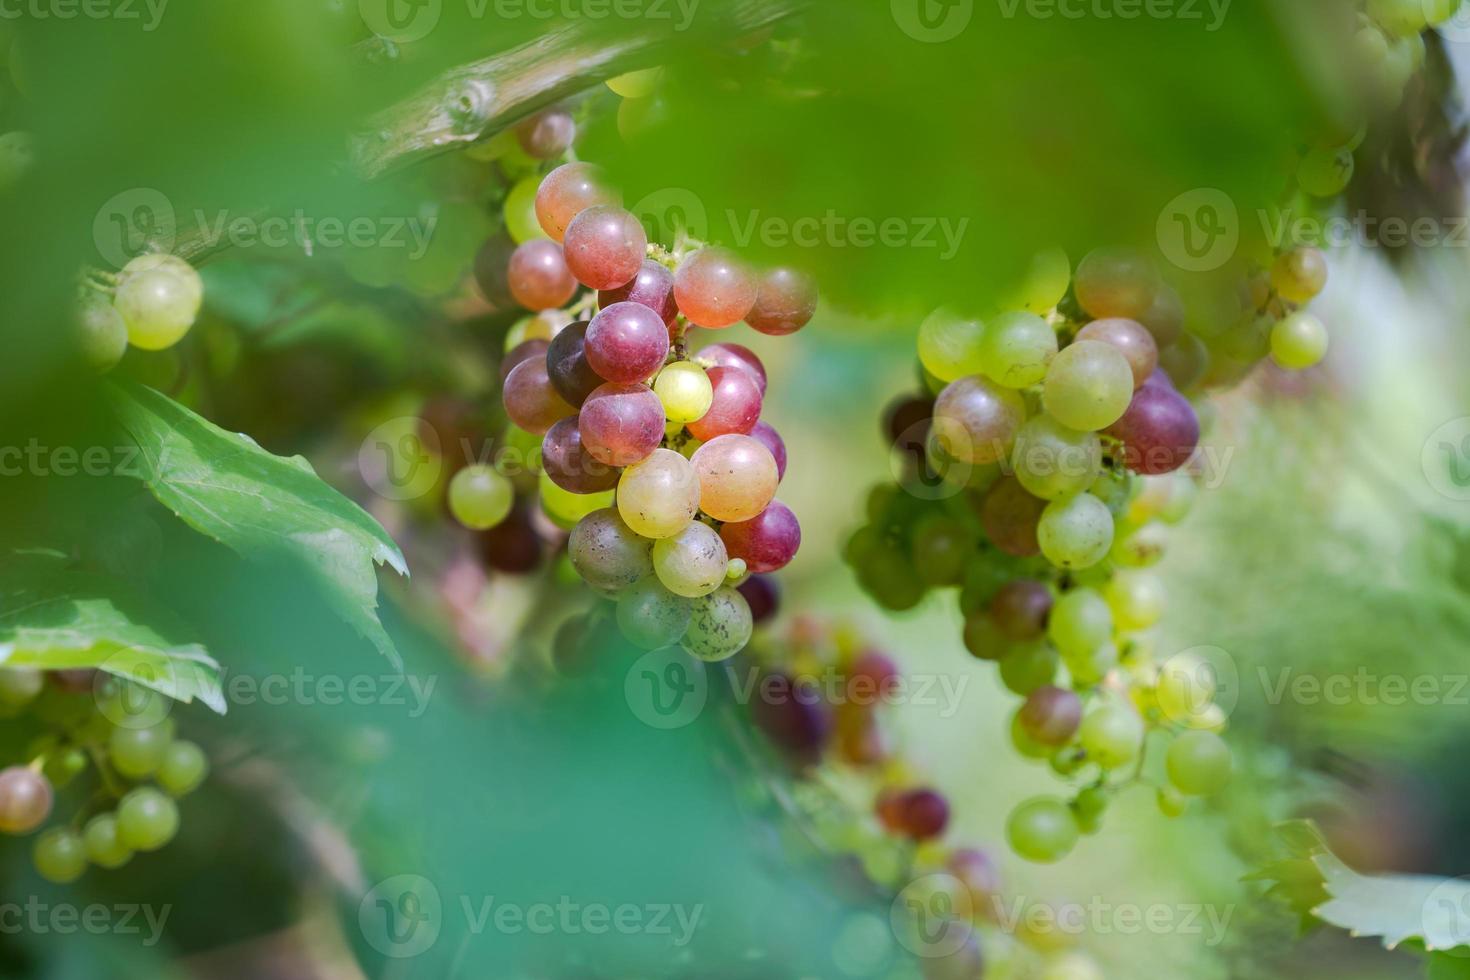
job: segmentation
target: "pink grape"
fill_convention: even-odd
[[[641,304],[629,302],[611,304],[595,315],[586,331],[586,358],[593,371],[608,381],[627,383],[644,381],[656,373],[664,364],[670,348],[668,328],[655,311]]]
[[[743,558],[749,571],[756,573],[767,573],[776,571],[788,564],[799,549],[801,538],[799,522],[793,512],[779,501],[773,500],[762,512],[748,521],[725,523],[720,532],[730,558]]]
[[[987,494],[981,507],[981,521],[987,535],[1000,550],[1015,557],[1030,557],[1041,553],[1036,531],[1039,519],[1048,502],[1030,495],[1013,476],[998,481]]]
[[[620,474],[619,470],[596,459],[583,447],[579,417],[571,416],[557,421],[545,435],[542,450],[544,471],[555,484],[570,493],[589,494],[604,492],[615,488]]]
[[[508,287],[514,299],[529,310],[537,311],[559,307],[567,303],[576,292],[577,284],[565,260],[561,246],[547,239],[533,239],[518,246],[510,259],[508,270]]]
[[[545,357],[549,379],[559,395],[573,406],[580,406],[591,392],[602,384],[605,379],[598,375],[589,363],[585,351],[589,322],[582,321],[567,326],[557,333],[546,347]]]
[[[763,397],[767,389],[767,376],[763,364],[755,353],[743,345],[732,343],[715,343],[702,348],[696,355],[696,359],[713,367],[730,367],[746,371],[756,382]]]
[[[759,283],[748,267],[727,250],[709,246],[685,258],[675,272],[674,293],[679,309],[693,325],[713,329],[727,327],[741,320],[750,312],[756,301]]]
[[[1105,431],[1124,442],[1123,461],[1128,470],[1147,475],[1157,475],[1173,471],[1184,465],[1198,448],[1200,433],[1198,416],[1189,401],[1170,387],[1158,383],[1146,385],[1136,392],[1123,416]]]
[[[500,378],[503,383],[513,369],[523,361],[535,358],[546,358],[549,346],[548,341],[537,338],[522,342],[505,354],[499,368]]]
[[[1078,304],[1095,319],[1122,317],[1136,320],[1150,313],[1161,285],[1157,271],[1145,256],[1128,249],[1100,249],[1086,255],[1079,264],[1075,275],[1074,289]]]
[[[548,376],[546,360],[542,358],[532,358],[516,366],[507,377],[503,387],[503,401],[507,414],[516,425],[530,433],[544,435],[557,420],[575,414],[575,408],[564,400],[553,387]]]
[[[989,607],[990,615],[1001,632],[1011,639],[1021,641],[1038,639],[1043,635],[1053,603],[1052,593],[1044,583],[1031,579],[1016,579],[1007,583],[992,597]]]
[[[1135,388],[1141,387],[1147,381],[1158,365],[1158,346],[1152,334],[1141,324],[1133,320],[1121,318],[1107,318],[1093,321],[1082,328],[1077,335],[1076,340],[1095,340],[1111,345],[1122,353],[1128,362],[1133,374]]]
[[[817,302],[816,286],[809,276],[791,268],[779,267],[768,270],[760,279],[756,301],[744,320],[753,328],[763,334],[778,336],[794,333],[808,323],[814,314]]]
[[[1013,443],[1026,415],[1024,401],[1018,393],[980,376],[959,378],[947,386],[936,400],[934,411],[935,432],[940,445],[952,458],[975,464],[989,464],[1004,457]]]
[[[40,826],[51,812],[54,796],[50,783],[41,775],[24,766],[12,766],[0,771],[0,833],[13,834],[26,834]]]
[[[708,372],[713,391],[713,401],[707,413],[700,419],[687,425],[688,431],[697,439],[707,442],[718,436],[729,434],[749,434],[759,419],[762,403],[761,392],[749,373],[738,369],[717,367]]]
[[[1071,740],[1081,724],[1083,709],[1081,700],[1075,692],[1048,685],[1036,689],[1029,694],[1020,711],[1019,722],[1022,729],[1032,740],[1045,746],[1061,746]]]
[[[516,126],[515,132],[518,142],[527,155],[535,159],[546,160],[559,156],[571,146],[576,134],[576,123],[570,113],[560,109],[551,109],[540,112]]]
[[[758,440],[746,435],[725,434],[706,441],[690,458],[700,484],[700,509],[714,519],[727,522],[747,521],[757,516],[772,502],[779,480],[774,458]]]
[[[636,276],[624,285],[613,289],[600,291],[598,295],[599,309],[605,309],[616,303],[625,302],[639,303],[656,311],[667,326],[672,326],[678,315],[678,308],[673,296],[674,274],[662,264],[652,259],[644,259]]]
[[[620,207],[609,205],[596,205],[582,210],[567,227],[564,236],[565,262],[576,280],[593,289],[604,290],[620,287],[632,281],[639,272],[647,250],[647,239],[643,227],[633,215]]]
[[[776,462],[778,471],[778,479],[784,479],[787,465],[787,452],[784,441],[776,430],[766,422],[760,420],[749,434],[758,440],[770,450]]]
[[[658,448],[664,436],[665,420],[662,402],[648,385],[608,383],[599,387],[588,396],[578,417],[583,449],[597,461],[614,466],[630,466],[645,459]]]
[[[535,207],[537,218],[543,229],[555,242],[561,242],[569,224],[584,209],[598,205],[618,205],[622,196],[608,185],[604,172],[594,165],[583,162],[572,162],[556,168],[544,178],[536,194]]]

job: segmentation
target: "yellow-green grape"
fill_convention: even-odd
[[[1065,251],[1057,246],[1038,253],[1032,258],[1019,284],[1005,296],[1002,306],[1008,309],[1021,309],[1038,314],[1044,314],[1054,309],[1065,296],[1071,281],[1070,261]]]
[[[498,156],[498,161],[501,171],[509,178],[513,179],[528,175],[534,175],[542,163],[528,154],[521,145],[518,138],[509,142]]]
[[[662,71],[659,66],[625,73],[606,80],[606,86],[618,95],[625,98],[644,98],[652,94],[657,85]]]
[[[1325,357],[1329,344],[1327,329],[1318,318],[1308,313],[1299,312],[1286,317],[1273,327],[1270,337],[1270,348],[1273,359],[1284,368],[1298,370],[1314,366]]]
[[[593,512],[613,505],[614,491],[589,494],[575,494],[560,487],[543,472],[539,480],[539,494],[542,510],[556,526],[569,531],[584,517]]]
[[[663,405],[666,417],[671,424],[682,425],[699,420],[708,412],[713,400],[712,385],[705,370],[700,366],[690,361],[677,361],[666,366],[656,377],[653,388]]]
[[[1308,194],[1323,198],[1334,197],[1343,191],[1350,182],[1354,172],[1355,164],[1352,152],[1345,148],[1319,148],[1307,152],[1298,169],[1298,183]]]
[[[1405,36],[1423,31],[1429,24],[1430,13],[1424,0],[1368,0],[1367,13],[1386,30],[1394,34]]]
[[[1036,980],[1105,980],[1102,970],[1091,958],[1079,953],[1066,953],[1048,958],[1044,963]]]
[[[1064,661],[1075,685],[1092,686],[1101,683],[1112,669],[1118,665],[1119,655],[1117,645],[1111,640],[1096,647],[1085,655],[1065,657]]]
[[[1037,539],[1043,554],[1054,566],[1071,569],[1084,569],[1095,565],[1108,555],[1114,539],[1114,520],[1106,505],[1085,491],[1073,497],[1049,503],[1043,511],[1037,526]]]
[[[1111,794],[1108,789],[1098,786],[1092,786],[1081,790],[1073,801],[1072,808],[1082,832],[1089,835],[1097,833],[1101,828],[1101,820],[1111,800]]]
[[[1427,22],[1431,26],[1438,26],[1449,20],[1457,14],[1462,4],[1462,0],[1421,0]]]
[[[1076,588],[1061,595],[1055,602],[1047,620],[1047,636],[1064,656],[1081,658],[1112,639],[1114,624],[1113,614],[1103,596],[1092,588]]]
[[[1058,343],[1055,329],[1045,320],[1032,312],[1014,312],[1001,315],[988,323],[981,338],[979,360],[986,375],[998,383],[1010,388],[1024,388],[1040,383],[1046,375],[1047,368],[1058,352]]]
[[[508,352],[528,340],[536,339],[549,341],[554,334],[550,322],[538,315],[530,315],[517,320],[507,331],[504,344],[504,350]]]
[[[673,536],[657,540],[652,551],[654,570],[660,582],[671,592],[689,598],[698,598],[712,593],[724,583],[729,564],[726,547],[718,532],[702,522],[694,521]]]
[[[99,373],[106,373],[118,364],[126,352],[129,340],[127,326],[121,314],[114,306],[101,301],[88,301],[83,304],[78,316],[79,343],[83,355],[90,367]]]
[[[115,869],[127,863],[133,855],[133,850],[123,843],[119,836],[116,817],[109,812],[95,816],[86,823],[82,836],[87,858],[92,863],[106,869]]]
[[[1169,818],[1178,818],[1186,812],[1188,807],[1188,801],[1186,797],[1171,785],[1157,789],[1156,802],[1160,813]]]
[[[1104,586],[1103,595],[1119,628],[1125,631],[1134,631],[1146,629],[1156,624],[1162,617],[1165,600],[1165,593],[1162,581],[1156,576],[1147,572],[1131,571],[1120,571]]]
[[[171,795],[177,797],[186,795],[194,790],[202,783],[208,772],[208,763],[204,752],[196,743],[180,740],[169,744],[155,778],[159,785]]]
[[[513,424],[508,423],[504,432],[503,447],[497,454],[497,468],[510,477],[515,477],[525,473],[539,473],[543,467],[542,460],[544,437],[527,431]]]
[[[69,830],[62,828],[54,828],[42,834],[36,841],[33,851],[33,863],[38,873],[47,880],[59,884],[71,883],[81,877],[87,866],[86,850],[80,837]]]
[[[1158,521],[1150,521],[1140,526],[1126,523],[1114,539],[1108,556],[1116,566],[1130,568],[1140,568],[1152,566],[1162,558],[1167,545],[1169,534],[1167,526]]]
[[[535,200],[540,181],[537,175],[522,177],[509,189],[504,202],[504,220],[506,229],[512,240],[519,244],[535,238],[549,237],[541,226],[535,211]]]
[[[722,661],[738,653],[748,643],[753,631],[752,613],[744,596],[731,586],[723,586],[714,592],[695,601],[690,624],[681,643],[691,655],[708,662]]]
[[[177,833],[179,822],[178,808],[173,800],[157,790],[145,787],[133,790],[121,799],[117,812],[118,840],[126,846],[136,851],[153,851],[167,844]]]
[[[1001,660],[999,674],[1004,686],[1014,694],[1024,697],[1041,687],[1051,684],[1055,679],[1060,663],[1060,659],[1055,649],[1044,643],[1036,643],[1010,652]],[[989,621],[987,616],[983,621]]]
[[[920,326],[918,341],[919,358],[925,370],[941,382],[952,382],[962,377],[981,373],[983,365],[981,348],[986,326],[978,320],[967,320],[950,310],[941,308],[930,314]]]
[[[1166,758],[1166,767],[1170,782],[1182,793],[1191,796],[1208,796],[1218,792],[1229,782],[1232,771],[1231,750],[1217,734],[1206,731],[1189,731],[1178,736],[1170,746]]]
[[[748,564],[744,559],[736,558],[729,560],[726,572],[726,579],[730,584],[739,585],[749,576]]]
[[[133,346],[146,350],[163,350],[179,342],[195,323],[202,303],[202,280],[192,266],[172,256],[146,255],[134,259],[123,269],[113,303],[127,326],[129,341]]]
[[[644,537],[658,539],[670,537],[687,527],[699,509],[700,495],[700,482],[692,463],[678,452],[661,448],[655,450],[646,460],[625,469],[620,477],[616,495],[617,507],[623,519],[632,530]]]
[[[41,671],[31,668],[0,668],[0,708],[15,709],[28,705],[40,694],[44,686],[44,676]]]
[[[1012,453],[1015,477],[1028,492],[1041,499],[1055,500],[1087,490],[1096,480],[1102,468],[1101,440],[1095,432],[1080,432],[1067,428],[1048,415],[1039,415],[1027,421],[1018,432]]]
[[[1008,818],[1006,828],[1007,840],[1015,853],[1028,860],[1038,863],[1053,863],[1062,859],[1074,848],[1080,835],[1074,813],[1066,803],[1054,797],[1039,797],[1024,802],[1015,808]]]
[[[1171,658],[1161,666],[1155,688],[1155,702],[1164,717],[1177,723],[1200,717],[1212,707],[1218,686],[1216,672],[1212,665],[1193,654],[1181,653]]]
[[[1271,272],[1271,282],[1277,293],[1289,302],[1296,304],[1307,303],[1320,294],[1327,282],[1328,268],[1326,257],[1319,249],[1304,246],[1296,248],[1282,254],[1274,263]]]
[[[1099,341],[1083,340],[1072,344],[1055,356],[1046,372],[1042,398],[1046,412],[1067,427],[1080,431],[1098,431],[1116,422],[1128,408],[1134,393],[1134,374],[1125,356],[1116,347]]]
[[[1090,760],[1106,770],[1119,768],[1135,760],[1141,748],[1144,735],[1144,721],[1132,708],[1121,704],[1111,704],[1097,708],[1085,717],[1079,731],[1079,742]]]
[[[1353,50],[1360,62],[1371,67],[1381,65],[1388,56],[1389,48],[1388,40],[1377,26],[1368,24],[1359,29],[1354,35],[1352,43]]]
[[[622,633],[631,643],[644,649],[658,649],[678,642],[688,629],[693,609],[690,599],[675,594],[666,589],[655,576],[648,576],[626,590],[619,597],[616,610],[616,619]]]
[[[163,761],[167,749],[172,739],[171,729],[166,723],[150,727],[140,728],[117,727],[113,730],[109,738],[109,755],[114,768],[121,774],[131,779],[142,779],[156,772]]]
[[[1220,704],[1212,703],[1205,707],[1202,711],[1183,720],[1185,727],[1198,730],[1222,733],[1226,729],[1228,722],[1228,717]]]
[[[450,481],[448,492],[448,504],[452,515],[462,525],[472,530],[485,530],[497,526],[509,515],[514,503],[514,488],[511,481],[488,464],[473,464],[458,471]]]

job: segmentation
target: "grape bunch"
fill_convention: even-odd
[[[688,327],[721,330],[742,321],[766,335],[786,335],[803,327],[815,313],[816,291],[805,275],[780,267],[759,274],[726,249],[702,245],[677,254],[647,240],[644,229],[596,167],[576,161],[556,168],[540,183],[534,198],[535,216],[546,237],[527,238],[510,255],[506,277],[513,298],[534,313],[570,307],[571,316],[548,340],[526,339],[509,351],[503,391],[504,410],[518,430],[541,437],[541,506],[554,523],[570,529],[569,557],[578,574],[594,591],[617,600],[616,620],[627,640],[648,650],[679,643],[702,660],[719,661],[736,653],[751,637],[753,611],[737,587],[748,574],[775,572],[791,560],[801,543],[798,519],[775,495],[786,468],[786,449],[777,431],[760,418],[768,378],[759,357],[740,344],[719,342],[689,353]],[[489,494],[468,485],[456,502],[451,485],[451,505],[463,515]],[[574,303],[580,287],[592,291]]]
[[[206,754],[196,743],[175,737],[174,722],[161,710],[162,696],[89,670],[44,672],[26,668],[0,668],[0,715],[7,725],[23,726],[30,737],[25,761],[0,770],[0,833],[19,836],[39,831],[52,815],[59,796],[76,796],[80,804],[70,819],[42,831],[33,845],[33,863],[40,876],[58,884],[78,880],[90,864],[109,870],[125,865],[138,853],[159,850],[175,837],[181,820],[176,800],[196,790],[209,772]],[[81,779],[91,770],[93,779]]]
[[[88,363],[99,372],[109,371],[121,360],[129,345],[147,351],[159,351],[172,347],[184,338],[198,318],[203,298],[203,282],[191,263],[167,253],[147,253],[130,260],[116,276],[94,271],[82,287],[77,316],[78,344]]]

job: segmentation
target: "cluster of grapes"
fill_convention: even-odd
[[[1354,15],[1350,49],[1362,71],[1356,82],[1362,86],[1364,95],[1377,105],[1390,109],[1399,105],[1410,80],[1426,61],[1426,48],[1422,32],[1447,22],[1458,13],[1463,0],[1368,0]]]
[[[712,662],[733,655],[750,637],[753,613],[736,585],[748,574],[773,572],[789,563],[800,544],[800,526],[791,510],[773,498],[785,470],[786,450],[778,432],[760,419],[767,374],[756,355],[736,343],[711,344],[691,357],[685,340],[688,325],[721,330],[742,320],[766,335],[787,335],[805,326],[815,311],[816,291],[804,276],[780,267],[758,275],[725,249],[704,246],[679,256],[648,242],[644,229],[592,165],[573,161],[552,171],[539,185],[533,204],[544,237],[527,239],[513,251],[506,270],[510,294],[523,306],[538,313],[572,305],[580,285],[594,292],[572,309],[595,314],[560,327],[549,340],[525,339],[506,354],[503,404],[516,428],[542,437],[542,506],[554,522],[570,527],[569,556],[579,575],[597,592],[618,599],[617,621],[630,642],[652,649],[681,641],[692,654]],[[488,467],[468,467],[450,485],[450,508],[468,526],[483,526],[509,511],[505,480]]]
[[[0,715],[36,731],[26,753],[31,762],[0,769],[0,833],[27,835],[42,827],[52,812],[56,797],[92,767],[96,773],[96,788],[67,825],[44,830],[36,840],[32,858],[39,875],[53,882],[66,883],[77,880],[90,864],[109,870],[123,866],[138,852],[154,851],[166,845],[177,833],[180,817],[175,799],[196,790],[209,772],[204,751],[195,743],[175,738],[173,722],[158,710],[163,698],[89,670],[43,672],[30,669],[0,668]]]
[[[203,282],[191,263],[167,253],[147,253],[130,260],[116,276],[93,271],[83,288],[78,315],[79,345],[89,364],[102,373],[118,365],[130,344],[144,351],[162,351],[175,345],[187,334],[198,318],[203,298]]]

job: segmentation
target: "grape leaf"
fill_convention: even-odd
[[[170,612],[142,598],[116,579],[66,569],[64,560],[54,556],[12,554],[0,576],[0,662],[9,666],[48,669],[96,668],[133,681],[184,703],[200,700],[218,713],[225,713],[219,666],[199,644],[176,641],[183,631]]]
[[[341,616],[396,666],[400,661],[392,641],[378,618],[375,564],[388,564],[402,575],[408,574],[403,555],[386,531],[361,508],[321,480],[304,458],[271,455],[246,435],[228,433],[156,391],[137,385],[112,385],[107,392],[121,425],[140,448],[143,479],[154,496],[190,526],[251,560],[286,559],[297,562],[319,580],[329,600]]]

